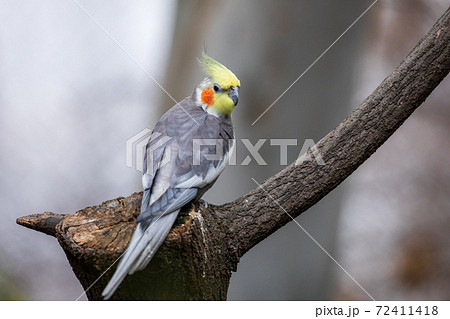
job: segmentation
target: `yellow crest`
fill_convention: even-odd
[[[203,52],[200,62],[204,72],[209,76],[211,76],[219,85],[225,89],[227,89],[231,86],[239,87],[240,83],[239,79],[235,76],[236,75],[219,62],[210,57]]]

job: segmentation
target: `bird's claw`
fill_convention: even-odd
[[[200,198],[199,203],[205,207],[206,209],[208,206],[208,202],[202,199],[201,200]]]

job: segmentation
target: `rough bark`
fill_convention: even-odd
[[[157,299],[200,300],[225,300],[231,272],[235,270],[240,257],[262,240],[316,203],[344,180],[388,139],[446,76],[450,69],[450,12],[449,8],[428,33],[390,76],[386,78],[376,90],[336,128],[315,145],[326,165],[320,165],[314,160],[306,161],[301,165],[292,164],[246,195],[230,203],[220,206],[210,205],[206,208],[200,205],[186,207],[181,213],[167,239],[146,269],[126,278],[113,298],[118,300]],[[101,299],[101,291],[113,273],[114,267],[109,268],[125,250],[135,225],[135,219],[139,212],[141,193],[136,193],[128,197],[115,199],[96,206],[86,208],[73,215],[59,215],[50,213],[36,214],[19,218],[17,222],[22,225],[55,236],[64,250],[74,271],[84,288],[90,300]],[[311,150],[306,154],[311,156]]]

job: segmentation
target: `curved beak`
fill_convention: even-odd
[[[228,94],[230,98],[234,103],[235,107],[238,103],[239,97],[238,88],[232,86],[229,90],[229,94]]]

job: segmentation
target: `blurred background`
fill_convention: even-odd
[[[449,6],[450,0],[379,0],[340,38],[342,34],[374,1],[347,0],[285,1],[192,0],[188,1],[8,1],[0,0],[0,269],[0,300],[75,300],[83,291],[56,239],[16,225],[16,217],[46,211],[70,214],[80,209],[141,190],[139,171],[126,166],[126,141],[145,128],[152,128],[161,115],[174,104],[155,81],[178,101],[190,94],[203,76],[196,61],[206,44],[208,54],[227,65],[241,79],[240,103],[232,114],[237,138],[247,138],[254,144],[260,139],[268,139],[259,151],[267,165],[259,166],[253,158],[249,165],[238,165],[249,155],[241,141],[237,145],[237,166],[229,166],[205,199],[215,204],[228,202],[257,187],[252,178],[260,183],[286,166],[280,164],[279,146],[270,146],[270,138],[298,139],[298,145],[288,147],[288,164],[296,159],[305,139],[319,140],[344,119],[402,60]],[[427,100],[383,146],[347,180],[325,198],[296,220],[377,300],[450,299],[450,127],[450,82],[446,78]],[[368,300],[369,296],[353,281],[294,223],[290,223],[252,249],[241,261],[232,277],[228,296],[229,300]],[[254,121],[338,38],[337,42],[253,125]]]

